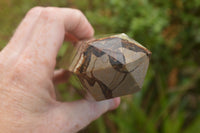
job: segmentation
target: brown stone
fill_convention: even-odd
[[[133,93],[141,89],[148,68],[151,52],[140,44],[134,40],[129,38],[126,34],[122,33],[122,34],[112,36],[104,38],[86,41],[81,42],[81,44],[77,50],[79,50],[75,54],[72,61],[67,69],[77,76],[83,86],[83,90],[87,92],[97,101],[102,100],[108,99],[125,95]]]

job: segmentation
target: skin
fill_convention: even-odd
[[[120,103],[120,99],[118,98],[97,102],[93,102],[85,100],[70,102],[62,102],[56,101],[56,98],[54,84],[65,81],[69,75],[68,73],[62,70],[54,71],[57,53],[64,40],[70,40],[72,35],[79,39],[77,40],[90,38],[94,35],[94,30],[84,15],[79,10],[67,8],[57,8],[49,7],[45,8],[41,7],[35,7],[28,12],[17,29],[10,41],[0,53],[0,107],[0,131],[6,133],[20,133],[24,132],[29,133],[71,133],[76,132],[88,125],[91,122],[107,111],[112,110],[118,107]]]

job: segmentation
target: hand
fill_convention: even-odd
[[[100,102],[90,102],[86,100],[82,100],[73,102],[60,102],[56,100],[54,84],[52,79],[56,77],[54,70],[57,53],[65,38],[65,34],[71,34],[75,36],[79,39],[83,39],[92,37],[94,32],[93,29],[83,14],[79,10],[66,8],[55,8],[49,7],[47,8],[37,7],[30,10],[25,17],[17,29],[14,35],[8,44],[0,53],[0,127],[0,131],[4,133],[70,133],[78,131],[87,125],[92,121],[96,119],[102,114],[107,111],[117,108],[120,102],[120,98],[117,98]]]

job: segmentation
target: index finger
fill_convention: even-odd
[[[57,53],[63,42],[66,33],[69,33],[73,35],[79,39],[83,39],[92,37],[94,33],[94,31],[92,27],[84,15],[80,11],[76,9],[64,8],[55,8],[49,7],[51,8],[44,8],[38,18],[37,22],[34,26],[34,28],[31,28],[33,34],[30,35],[27,43],[27,47],[24,51],[19,59],[18,64],[22,64],[27,60],[32,63],[32,68],[36,67],[40,71],[45,71],[52,74],[55,65]]]

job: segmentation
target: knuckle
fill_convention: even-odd
[[[45,19],[47,19],[56,20],[57,16],[55,15],[57,11],[57,9],[52,7],[47,7],[43,9],[40,15],[40,18]]]
[[[13,69],[10,75],[9,74],[10,78],[9,79],[13,82],[18,82],[22,80],[23,78],[24,80],[24,74],[25,70],[24,72],[24,67],[20,65],[16,65]]]
[[[24,54],[25,55],[21,55],[21,56],[17,61],[16,66],[15,64],[14,70],[19,72],[26,73],[30,72],[34,66],[34,61],[33,63],[34,60],[33,59],[34,57],[33,56]]]
[[[77,9],[73,9],[72,12],[73,12],[73,16],[76,21],[76,22],[73,26],[72,28],[71,26],[71,30],[75,30],[79,29],[79,28],[82,24],[83,20],[84,22],[85,17],[83,13],[79,10]]]
[[[30,16],[36,14],[42,10],[44,8],[42,7],[36,6],[38,7],[34,7],[28,11],[26,15]]]
[[[43,10],[46,11],[48,13],[52,13],[57,11],[57,8],[53,7],[47,7]]]
[[[16,65],[14,70],[18,72],[19,72],[23,71],[21,72],[26,71],[30,68],[29,67],[33,66],[32,65],[32,62],[29,60],[31,59],[25,58],[24,57],[18,60],[18,64]]]
[[[28,76],[32,74],[33,64],[33,63],[30,58],[25,57],[21,57],[17,62],[16,65],[14,65],[11,72],[10,79],[12,79],[12,81],[14,81],[21,82],[22,80],[23,78],[23,80],[28,78]]]
[[[77,17],[81,18],[85,15],[82,13],[83,12],[78,9],[73,9],[74,11],[74,15]]]

